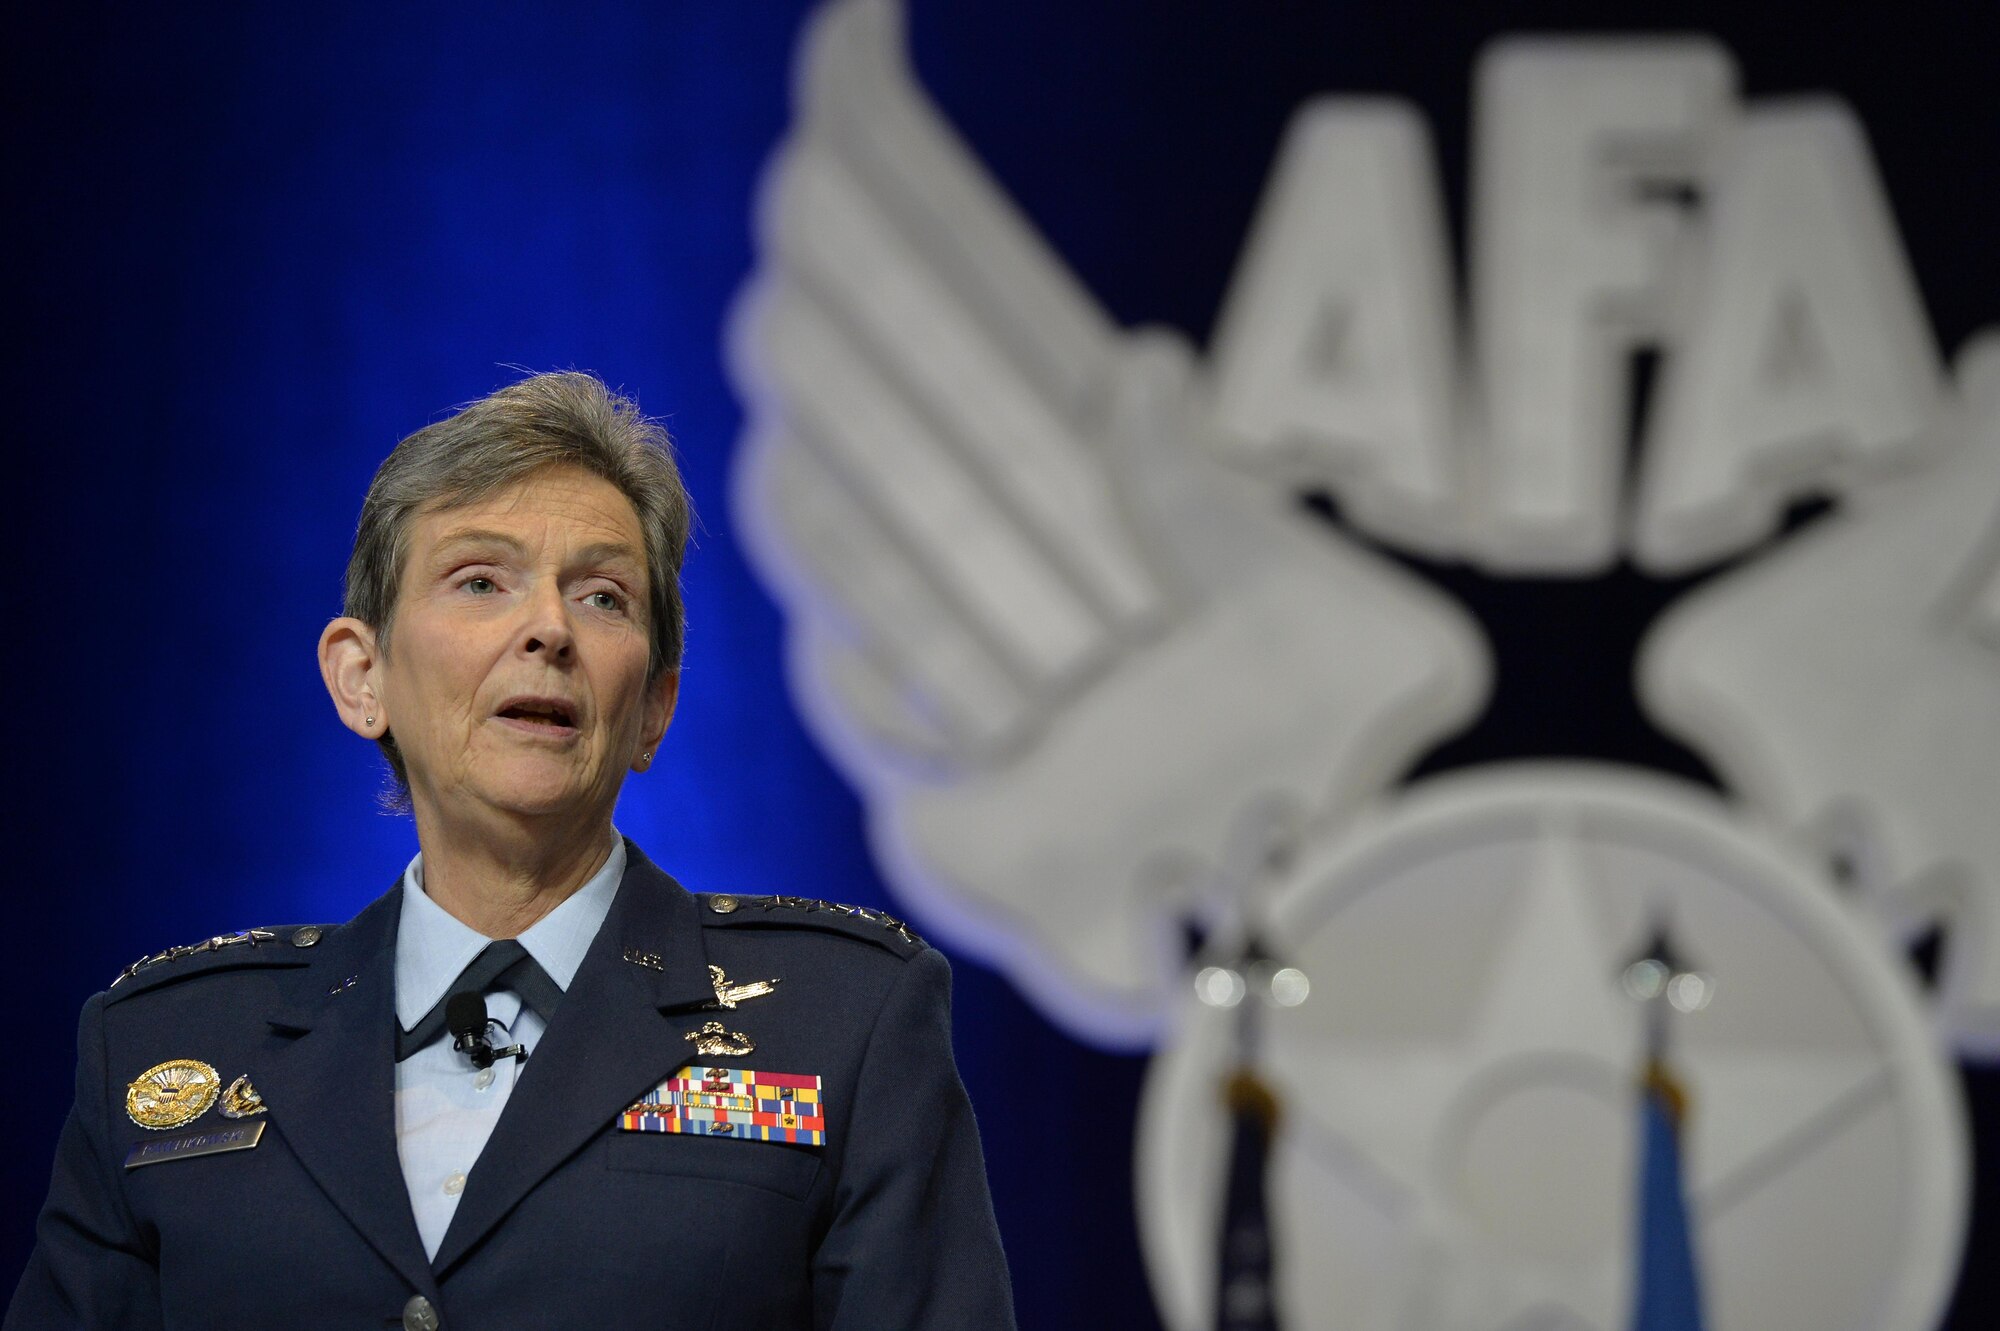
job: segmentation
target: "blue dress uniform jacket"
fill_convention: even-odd
[[[798,899],[691,895],[628,844],[630,862],[611,912],[531,1058],[469,1179],[434,1262],[425,1259],[398,1159],[394,1126],[394,945],[402,892],[393,889],[344,927],[293,929],[144,967],[90,1000],[81,1016],[76,1101],[64,1129],[35,1248],[3,1328],[394,1327],[405,1323],[482,1331],[635,1325],[732,1331],[766,1328],[1011,1328],[1011,1296],[970,1107],[950,1056],[948,965],[894,922]],[[621,1130],[619,1112],[691,1061],[821,1077],[826,1129],[823,1146]],[[233,1123],[212,1111],[172,1133],[143,1129],[126,1114],[126,1087],[150,1067],[181,1057],[212,1065],[224,1083],[246,1074],[267,1111]],[[256,1147],[126,1168],[133,1148],[183,1133],[265,1122]],[[697,1060],[687,1036],[714,1019],[755,1041],[748,1055]],[[774,992],[718,1011],[709,965],[739,983],[778,977]]]

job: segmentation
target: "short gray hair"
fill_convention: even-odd
[[[593,374],[575,371],[535,374],[502,388],[400,441],[376,472],[365,498],[346,572],[344,613],[374,628],[379,649],[386,655],[402,576],[409,557],[412,521],[421,514],[475,503],[545,467],[579,466],[612,484],[632,503],[644,538],[649,595],[650,679],[680,668],[686,623],[679,579],[693,520],[692,507],[664,428],[643,415],[634,401],[612,390]],[[401,787],[408,776],[393,739],[385,733],[380,743]]]

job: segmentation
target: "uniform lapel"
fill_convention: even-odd
[[[612,908],[549,1025],[528,1060],[489,1141],[483,1149],[432,1266],[440,1278],[482,1240],[541,1180],[606,1128],[616,1115],[693,1055],[684,1035],[699,1026],[704,1006],[714,1001],[695,899],[627,842],[628,865]]]
[[[315,1181],[374,1249],[420,1291],[435,1299],[437,1290],[415,1223],[396,1146],[394,1100],[394,947],[401,902],[400,886],[378,899],[347,925],[327,933],[308,966],[294,976],[287,1000],[269,1019],[284,1044],[257,1077],[272,1122]]]

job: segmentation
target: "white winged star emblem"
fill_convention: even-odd
[[[1486,692],[1486,650],[1472,622],[1441,595],[1299,510],[1289,494],[1220,463],[1203,368],[1178,336],[1118,329],[983,171],[919,90],[903,56],[900,10],[879,0],[830,5],[807,37],[798,118],[765,179],[760,265],[732,320],[732,372],[749,405],[733,493],[751,556],[787,611],[794,690],[810,726],[866,800],[878,862],[926,927],[997,963],[1053,1016],[1085,1035],[1122,1044],[1151,1037],[1176,976],[1175,925],[1201,902],[1242,892],[1277,841],[1368,796],[1476,710]]]

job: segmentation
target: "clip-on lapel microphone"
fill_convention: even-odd
[[[526,1051],[519,1043],[496,1050],[485,1034],[490,1024],[483,995],[476,992],[460,992],[451,995],[446,1004],[447,1025],[453,1036],[453,1049],[467,1054],[476,1068],[483,1070],[489,1068],[497,1059],[510,1057],[525,1061]]]

